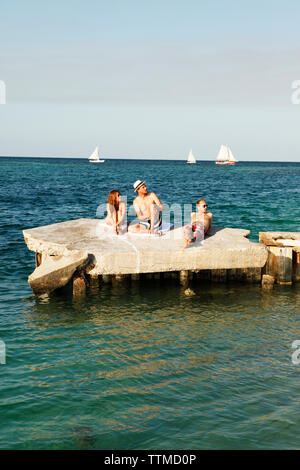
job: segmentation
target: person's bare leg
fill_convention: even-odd
[[[201,223],[201,225],[197,223],[197,227],[195,231],[195,241],[200,241],[204,239],[205,229],[205,228]]]
[[[183,247],[185,248],[194,241],[194,235],[193,231],[192,226],[191,224],[184,226],[184,242]]]
[[[185,248],[189,245],[193,243],[193,240],[184,239],[183,249],[184,248]]]
[[[148,230],[145,226],[138,224],[133,224],[135,225],[130,225],[128,228],[128,232],[137,233],[147,233],[148,231]]]
[[[125,234],[127,231],[127,225],[125,224],[121,224],[123,225],[118,225],[118,234],[121,235]]]
[[[141,232],[140,231],[140,227],[142,227],[138,224],[131,224],[133,225],[129,225],[128,230],[128,232],[137,233]]]
[[[151,233],[153,234],[157,234],[161,235],[161,231],[158,229],[153,229],[159,218],[159,215],[160,211],[157,205],[156,204],[152,204],[151,207],[150,212],[151,210]]]

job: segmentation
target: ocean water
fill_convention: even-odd
[[[0,364],[0,449],[293,449],[299,447],[299,386],[300,366],[292,363],[292,341],[299,340],[300,286],[281,287],[265,292],[260,287],[235,283],[223,285],[202,283],[194,285],[196,296],[187,298],[176,280],[131,282],[117,286],[103,285],[99,291],[90,291],[85,300],[74,300],[68,292],[37,298],[32,293],[26,279],[34,269],[34,254],[27,249],[22,234],[22,229],[83,217],[95,217],[98,205],[105,202],[108,192],[115,187],[127,196],[129,204],[133,199],[132,184],[135,179],[146,179],[149,189],[156,192],[164,203],[193,203],[202,196],[207,200],[216,225],[250,229],[252,241],[258,241],[258,231],[275,230],[300,231],[300,163],[259,163],[241,162],[232,167],[218,167],[212,162],[203,161],[191,166],[179,161],[108,160],[102,165],[92,165],[84,160],[68,159],[4,158],[0,159],[0,193],[1,209],[0,230],[0,339],[6,344],[6,364]]]

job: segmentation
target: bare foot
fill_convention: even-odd
[[[160,236],[162,236],[162,232],[159,230],[154,230],[149,233],[154,234],[156,234]]]
[[[186,239],[184,239],[184,244],[183,248],[185,248],[196,240],[195,239],[194,237],[192,240]]]

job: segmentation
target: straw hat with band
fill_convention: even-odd
[[[137,192],[140,187],[144,184],[145,184],[145,181],[137,180],[136,180],[133,185],[134,191],[135,192]]]

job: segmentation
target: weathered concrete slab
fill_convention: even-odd
[[[149,235],[137,235],[128,233],[121,236],[114,235],[110,228],[106,227],[103,220],[93,219],[79,219],[25,230],[23,234],[28,248],[32,251],[60,256],[68,256],[79,252],[94,255],[94,266],[86,270],[91,274],[123,274],[146,273],[191,270],[210,270],[244,268],[260,268],[264,266],[267,260],[267,248],[262,244],[251,242],[246,238],[250,234],[249,230],[231,228],[213,227],[211,234],[202,242],[183,249],[183,231],[181,227],[171,231],[161,237],[157,237]]]
[[[259,232],[259,240],[267,246],[268,250],[268,259],[265,270],[267,275],[270,275],[274,277],[277,283],[282,284],[290,284],[293,282],[299,282],[300,278],[300,262],[299,258],[300,248],[300,232]]]
[[[293,264],[293,251],[291,247],[272,246],[268,246],[268,258],[265,271],[267,275],[270,275],[274,277],[277,283],[282,284],[292,284]]]
[[[88,254],[79,252],[71,254],[68,256],[46,256],[43,260],[42,264],[36,268],[34,272],[29,276],[28,281],[34,293],[38,295],[51,292],[58,288],[65,286],[69,281],[77,268],[84,265],[88,260]]]
[[[24,238],[28,248],[32,251],[58,256],[67,256],[71,254],[75,251],[82,251],[87,252],[86,247],[89,241],[95,237],[95,223],[100,222],[95,219],[84,219],[82,218],[35,228],[23,230]],[[77,248],[75,247],[76,243],[80,243],[83,249]]]
[[[279,241],[276,241],[286,247],[293,247],[300,248],[300,238],[299,240],[287,239],[283,239]]]
[[[259,241],[264,244],[268,246],[294,246],[296,247],[300,245],[300,232],[284,232],[275,231],[271,232],[259,232]]]

